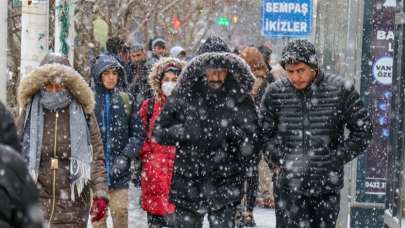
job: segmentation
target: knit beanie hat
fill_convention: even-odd
[[[316,54],[315,48],[313,44],[307,40],[303,40],[299,39],[298,40],[294,40],[288,43],[286,47],[283,49],[280,63],[283,68],[285,69],[285,65],[288,64],[296,64],[301,62],[306,64],[312,68],[318,68],[318,60]]]
[[[153,40],[152,43],[152,48],[158,47],[157,46],[162,48],[166,47],[166,41],[164,39],[160,38],[157,38]]]
[[[130,50],[133,52],[143,51],[144,50],[144,46],[143,45],[139,43],[136,43],[132,45],[131,46]]]

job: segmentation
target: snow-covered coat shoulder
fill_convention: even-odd
[[[0,130],[3,134],[0,134],[0,143],[13,147],[16,151],[20,152],[21,148],[21,147],[14,120],[12,115],[7,109],[4,104],[0,102],[0,120],[1,118],[0,126]]]
[[[175,96],[182,97],[191,97],[195,95],[192,91],[194,86],[200,86],[205,76],[205,70],[209,67],[213,67],[227,69],[234,80],[231,86],[231,92],[237,95],[243,95],[248,96],[254,84],[254,76],[249,67],[244,60],[235,54],[229,53],[209,52],[195,57],[188,63],[180,76],[178,83],[173,93]]]
[[[46,64],[38,67],[23,78],[18,89],[18,101],[20,108],[25,108],[31,101],[34,95],[42,89],[46,85],[52,82],[57,82],[64,85],[64,86],[74,97],[79,104],[81,104],[86,114],[90,114],[93,112],[95,105],[95,100],[94,95],[91,89],[87,83],[81,75],[75,70],[71,67],[56,63]]]

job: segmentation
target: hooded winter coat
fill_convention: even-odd
[[[143,127],[137,112],[137,108],[131,95],[122,91],[125,79],[124,69],[120,63],[113,56],[107,55],[100,55],[92,68],[92,76],[95,83],[97,105],[96,106],[96,116],[101,132],[104,149],[105,162],[107,174],[107,179],[109,187],[116,188],[128,188],[130,179],[130,161],[136,158],[142,146],[145,135]],[[117,86],[112,90],[108,90],[102,85],[101,76],[104,71],[111,68],[115,68],[119,73]]]
[[[0,133],[1,131],[0,138],[0,143],[8,145],[12,147],[17,151],[20,151],[21,147],[20,142],[17,135],[16,127],[14,121],[14,120],[11,114],[6,108],[2,102],[0,102],[0,120],[1,118],[0,127]]]
[[[49,63],[38,67],[23,78],[19,86],[18,95],[19,106],[23,108],[22,113],[19,118],[18,130],[19,129],[21,139],[24,131],[29,131],[30,116],[25,120],[26,114],[30,109],[34,96],[46,85],[52,82],[59,82],[71,93],[73,97],[82,107],[87,119],[93,154],[91,165],[91,177],[90,184],[86,186],[80,196],[76,197],[74,202],[71,198],[70,167],[71,155],[69,113],[69,108],[65,108],[61,109],[56,112],[44,109],[44,129],[41,152],[39,171],[37,181],[41,206],[46,220],[51,220],[52,225],[59,225],[65,227],[86,227],[89,214],[90,200],[90,190],[94,193],[94,197],[101,197],[108,198],[107,193],[103,154],[103,149],[99,129],[93,111],[95,102],[93,93],[88,85],[81,75],[71,67],[63,65],[59,63]],[[58,167],[55,172],[56,175],[52,175],[52,158],[55,158],[55,152],[58,159]],[[53,201],[55,206],[53,210]]]
[[[145,127],[147,131],[147,137],[145,141],[141,152],[142,166],[141,184],[142,190],[142,206],[144,210],[152,214],[162,216],[174,213],[175,208],[174,204],[169,203],[169,198],[170,186],[172,181],[173,167],[176,149],[175,146],[166,146],[158,144],[155,140],[152,140],[153,136],[152,131],[167,99],[161,89],[161,82],[164,71],[169,65],[173,65],[181,69],[185,66],[185,62],[172,58],[164,58],[156,64],[149,76],[150,83],[155,95],[152,110],[149,110],[151,100],[148,99],[143,102],[140,109],[140,116]]]
[[[270,154],[272,162],[281,168],[277,183],[280,187],[300,194],[313,195],[337,193],[343,186],[343,168],[345,164],[353,159],[365,150],[371,137],[371,127],[369,115],[352,83],[346,81],[340,76],[328,75],[319,71],[317,76],[309,87],[302,91],[296,90],[288,79],[284,78],[273,83],[267,89],[262,102],[260,113],[260,124],[263,128],[264,149]],[[345,127],[351,132],[346,138],[344,131]]]
[[[254,81],[254,77],[245,62],[236,55],[228,53],[211,52],[195,57],[186,67],[182,73],[175,89],[169,98],[155,126],[154,135],[158,143],[164,145],[176,145],[176,153],[174,173],[170,195],[170,199],[176,206],[195,211],[210,209],[217,210],[229,205],[239,204],[241,199],[241,190],[246,170],[254,160],[254,154],[255,134],[257,130],[257,117],[253,101],[249,95]],[[208,88],[205,77],[205,71],[208,67],[223,68],[228,70],[228,74],[222,89],[215,92]],[[227,49],[221,42],[202,49],[213,51]]]
[[[2,170],[2,175],[0,175],[0,201],[2,205],[0,208],[0,227],[5,228],[9,228],[13,227],[18,228],[42,228],[42,218],[40,212],[40,208],[38,200],[38,191],[27,169],[26,164],[23,158],[19,153],[8,146],[0,143],[0,170]]]

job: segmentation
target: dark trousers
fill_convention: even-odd
[[[256,168],[255,167],[251,174],[246,176],[245,179],[244,187],[245,193],[245,198],[246,202],[245,203],[247,212],[253,212],[254,206],[255,208],[257,195],[259,177],[258,174],[258,169]]]
[[[332,228],[336,227],[336,222],[340,206],[340,193],[325,194],[314,197],[315,196],[309,196],[293,193],[288,190],[275,187],[276,215],[276,228]]]
[[[175,218],[174,214],[172,214],[165,216],[160,216],[147,213],[148,228],[155,228],[170,227],[174,227],[175,222]]]
[[[209,210],[208,213],[208,220],[211,228],[235,228],[235,220],[236,206],[230,205],[218,210],[213,211]],[[203,224],[203,220],[206,213],[200,213],[176,206],[176,228],[202,228]]]

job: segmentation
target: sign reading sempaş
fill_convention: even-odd
[[[262,0],[262,33],[264,36],[275,37],[306,37],[311,35],[312,29],[312,0]]]

